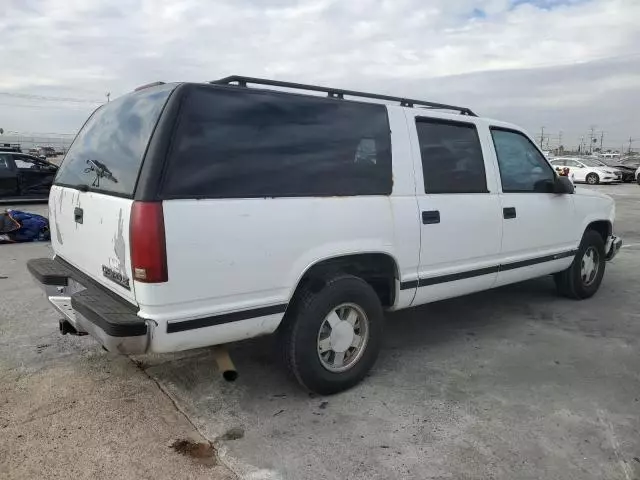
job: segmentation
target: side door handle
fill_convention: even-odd
[[[440,213],[437,209],[432,211],[422,211],[422,223],[425,224],[435,224],[440,223]]]
[[[516,207],[507,207],[503,208],[503,215],[504,219],[512,219],[517,217],[516,211]]]
[[[79,207],[75,207],[74,212],[74,219],[76,223],[83,224],[83,209]]]

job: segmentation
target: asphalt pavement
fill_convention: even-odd
[[[63,337],[57,334],[57,318],[26,274],[24,261],[47,253],[46,244],[0,246],[0,280],[0,364],[2,396],[0,403],[0,469],[9,468],[9,478],[35,478],[39,467],[61,473],[72,460],[88,469],[117,463],[125,474],[118,478],[144,478],[151,470],[183,479],[203,474],[258,479],[551,479],[640,479],[640,228],[640,185],[588,186],[612,195],[617,205],[616,231],[626,242],[618,257],[608,264],[603,285],[595,298],[577,302],[557,297],[550,277],[399,312],[387,317],[385,345],[375,368],[364,382],[350,391],[328,397],[309,395],[288,379],[276,359],[274,341],[269,337],[236,344],[229,349],[241,375],[234,384],[220,379],[209,348],[169,355],[147,355],[130,359],[107,354],[91,338]],[[191,435],[199,442],[213,442],[221,466],[213,467],[180,455],[168,446],[173,440]],[[72,400],[82,403],[84,413],[69,431],[68,418],[74,419]],[[126,455],[126,445],[132,441],[141,457]],[[57,421],[67,426],[64,435],[54,428]],[[54,446],[67,453],[56,457]]]

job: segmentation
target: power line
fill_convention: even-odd
[[[49,105],[32,105],[22,104],[6,103],[0,102],[0,106],[6,106],[18,108],[54,109],[61,109],[66,108],[76,109],[84,109],[86,112],[86,108],[92,108],[84,105],[67,105],[63,106]]]
[[[78,98],[70,97],[60,97],[50,96],[31,94],[11,92],[0,92],[0,95],[23,99],[27,100],[48,101],[62,102],[79,103],[83,103],[98,104],[105,103],[101,100],[95,100]]]

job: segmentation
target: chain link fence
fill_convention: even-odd
[[[65,154],[75,137],[75,133],[50,133],[8,132],[4,132],[0,137],[0,146],[7,144],[18,144],[23,152],[27,153],[30,150],[34,150],[43,147],[51,147],[57,152]]]

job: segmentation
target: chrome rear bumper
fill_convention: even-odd
[[[109,310],[117,300],[94,285],[91,285],[91,299],[96,303],[95,308],[88,308],[81,297],[86,296],[89,291],[81,278],[76,279],[68,267],[49,259],[36,259],[28,262],[28,269],[53,306],[73,327],[77,333],[83,334],[88,333],[111,352],[125,354],[139,354],[147,351],[155,322],[140,320],[133,325],[130,319],[125,318],[126,322],[119,322],[117,318],[119,314]],[[108,308],[100,309],[102,299]],[[124,309],[133,309],[128,304]],[[91,316],[95,321],[90,320],[87,315]],[[78,307],[74,309],[74,301]],[[79,309],[88,314],[80,313]]]

